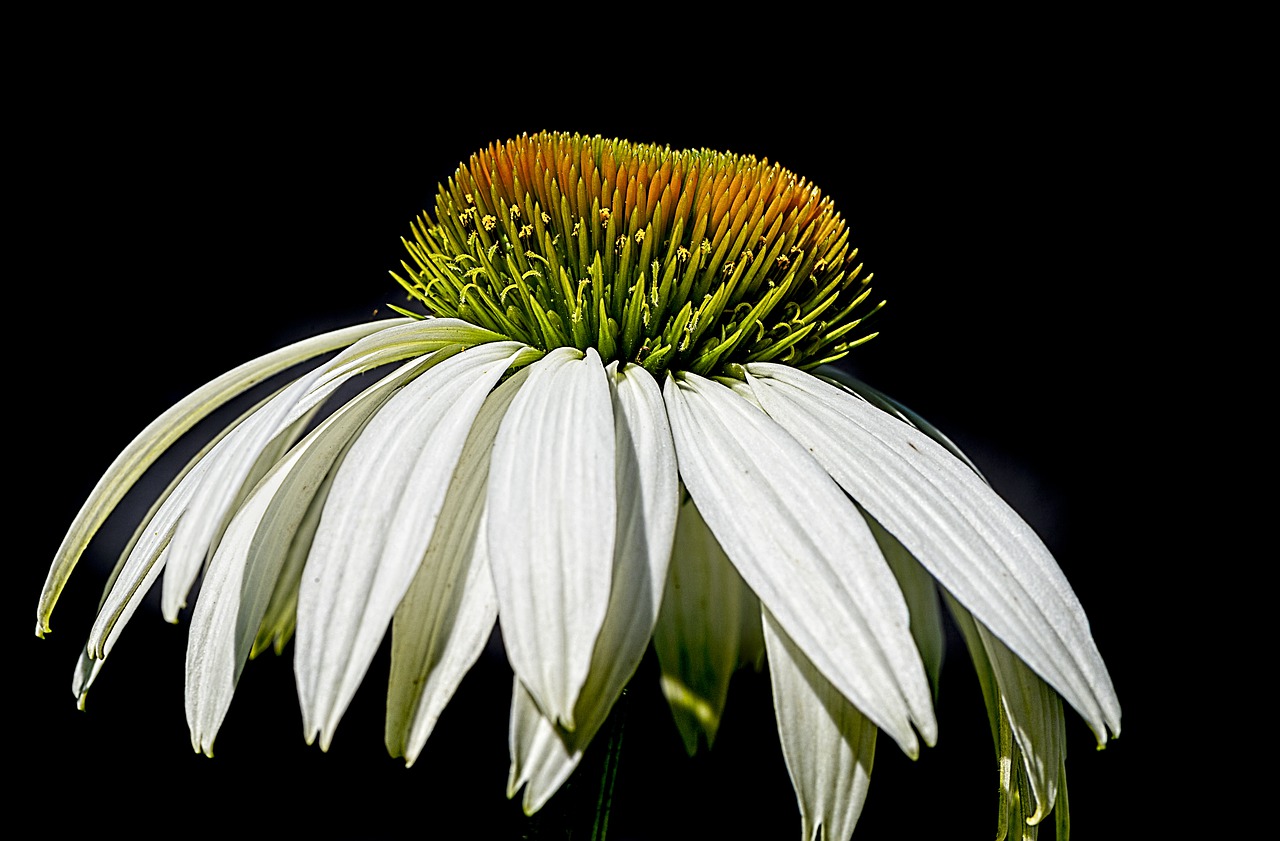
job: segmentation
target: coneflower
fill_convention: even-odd
[[[81,700],[146,591],[159,579],[164,616],[176,622],[197,579],[204,575],[190,622],[186,703],[193,747],[210,754],[246,659],[291,640],[306,739],[326,747],[388,629],[392,628],[386,746],[411,764],[498,622],[513,672],[510,791],[534,814],[569,777],[653,642],[672,715],[689,753],[714,742],[731,674],[742,665],[768,666],[782,747],[799,802],[804,839],[850,837],[865,798],[879,731],[913,757],[937,735],[931,695],[938,682],[945,612],[959,624],[980,674],[1000,763],[999,831],[1029,837],[1056,806],[1059,839],[1066,836],[1064,699],[1104,742],[1119,731],[1120,709],[1082,608],[1044,544],[941,433],[902,405],[829,365],[872,336],[865,321],[879,309],[843,220],[817,188],[778,165],[748,156],[546,132],[491,145],[458,169],[413,227],[400,283],[410,296],[399,317],[328,332],[244,364],[192,393],[146,428],[111,465],[72,524],[49,573],[36,620],[41,636],[67,577],[105,517],[164,450],[210,411],[298,364],[337,351],[243,413],[188,464],[141,522],[112,576],[74,679]],[[360,391],[341,387],[370,370],[379,375]]]

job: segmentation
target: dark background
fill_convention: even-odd
[[[1146,295],[1160,281],[1153,218],[1167,211],[1160,88],[1119,45],[1097,36],[1079,61],[1078,45],[901,55],[881,71],[837,51],[829,68],[771,59],[702,68],[685,59],[610,75],[586,56],[571,66],[459,52],[387,73],[339,50],[281,58],[266,44],[193,54],[177,44],[138,53],[122,48],[75,59],[75,84],[19,90],[22,150],[12,172],[21,209],[9,240],[23,255],[11,424],[19,428],[11,529],[21,535],[2,649],[19,664],[8,684],[12,809],[62,825],[131,823],[188,836],[279,829],[336,838],[448,837],[515,838],[528,829],[505,794],[510,671],[499,658],[484,659],[468,677],[417,765],[407,771],[381,748],[385,659],[377,660],[327,755],[303,743],[291,672],[291,650],[249,664],[211,760],[191,753],[181,704],[186,625],[167,626],[149,601],[123,635],[82,713],[69,693],[70,674],[109,568],[147,502],[144,488],[101,531],[60,600],[48,640],[29,633],[48,560],[97,477],[138,430],[188,391],[245,360],[321,330],[365,319],[402,299],[388,273],[401,261],[400,237],[461,160],[491,141],[548,128],[687,147],[704,146],[764,156],[821,185],[848,221],[879,294],[888,299],[877,338],[850,359],[862,378],[907,403],[951,435],[1048,543],[1084,605],[1124,706],[1124,735],[1101,753],[1074,712],[1067,719],[1073,827],[1081,839],[1124,837],[1141,824],[1142,780],[1168,737],[1169,714],[1157,700],[1159,584],[1149,580],[1158,528],[1142,502],[1155,492],[1145,374],[1155,365]],[[709,755],[686,759],[652,679],[635,686],[610,838],[794,837],[799,818],[772,722],[766,675],[737,677],[718,744]],[[952,639],[939,697],[940,743],[913,764],[883,739],[858,838],[984,838],[995,829],[996,769],[977,685],[962,648]]]

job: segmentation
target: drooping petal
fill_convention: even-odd
[[[553,350],[534,366],[503,420],[494,448],[488,497],[489,514],[487,532],[491,564],[500,607],[500,622],[511,666],[545,714],[569,731],[576,727],[574,708],[589,671],[593,651],[609,602],[616,525],[615,438],[612,402],[603,366],[594,348],[583,352],[564,347]]]
[[[484,525],[484,516],[471,528],[463,546],[445,548],[462,562],[456,565],[457,578],[448,581],[441,573],[443,565],[428,555],[396,613],[393,629],[393,662],[384,739],[392,756],[404,756],[407,767],[415,762],[453,694],[482,653],[498,619],[498,606],[483,540],[476,539]],[[483,499],[477,504],[483,513]]]
[[[525,784],[524,809],[531,814],[539,809],[570,775],[638,666],[654,632],[672,553],[680,491],[675,455],[660,390],[651,375],[638,365],[606,368],[613,398],[617,468],[617,527],[609,604],[594,650],[590,670],[574,710],[576,729],[571,733],[559,731],[545,716],[514,708],[510,725],[512,765],[509,783],[511,795]],[[517,680],[516,702],[536,707]]]
[[[1059,799],[1059,787],[1065,777],[1066,734],[1061,698],[949,594],[946,601],[969,650],[984,695],[1000,767],[1001,791],[1000,816],[1002,820],[1016,813],[1034,825],[1041,821]]]
[[[1026,806],[1031,813],[1026,819],[1029,824],[1037,824],[1049,813],[1057,799],[1057,787],[1065,750],[1065,725],[1060,697],[1004,645],[980,625],[979,631],[1000,688],[1003,709],[1020,752],[1025,776],[1033,796]]]
[[[940,674],[945,647],[945,638],[941,605],[935,581],[901,544],[876,521],[864,512],[864,516],[878,544],[904,595],[910,615],[911,632],[920,653],[936,699],[939,688]]]
[[[1034,791],[1026,771],[1026,761],[1016,740],[1009,734],[1006,741],[1008,761],[1001,764],[1001,812],[996,841],[1037,841],[1041,821],[1037,816],[1039,809]],[[1065,840],[1069,837],[1069,830],[1054,837]],[[1008,719],[1002,721],[1007,725]]]
[[[586,748],[598,730],[601,722],[590,722],[589,729],[582,727],[570,734],[545,717],[518,677],[513,680],[512,710],[509,726],[509,739],[511,758],[507,789],[508,798],[514,797],[523,786],[522,809],[527,816],[539,811],[569,778],[582,759]]]
[[[392,359],[403,358],[409,350],[439,349],[447,340],[459,335],[473,340],[474,327],[444,320],[390,327],[363,338],[328,365],[312,371],[279,392],[263,400],[226,427],[188,463],[144,517],[116,567],[91,632],[85,656],[102,660],[162,570],[167,570],[162,605],[167,619],[174,621],[210,547],[219,541],[219,532],[238,503],[278,459],[307,424],[310,417],[333,391],[353,376]],[[83,704],[83,695],[101,667],[78,665],[73,687]],[[184,517],[192,507],[198,512],[191,518]]]
[[[713,745],[725,705],[729,683],[739,661],[743,600],[735,597],[745,586],[691,498],[685,500],[680,509],[667,584],[653,639],[661,673],[661,686],[688,754],[695,754],[700,744]]]
[[[877,728],[828,682],[765,610],[764,630],[775,709],[783,752],[801,809],[803,841],[845,841],[850,838],[865,803],[874,756]]]
[[[515,342],[493,342],[468,349],[446,359],[395,393],[368,423],[338,471],[313,542],[299,592],[295,670],[307,741],[319,736],[322,749],[326,749],[427,549],[451,476],[478,410],[503,373],[528,350]]]
[[[203,563],[215,551],[222,532],[240,501],[309,424],[312,416],[337,389],[354,376],[384,364],[418,356],[444,358],[446,350],[492,340],[496,335],[458,320],[430,319],[385,329],[366,336],[325,365],[303,375],[238,426],[207,457],[208,464],[194,490],[187,509],[172,538],[162,590],[162,610],[167,620],[174,622]]]
[[[199,600],[193,612],[188,640],[186,695],[187,718],[194,749],[211,755],[217,732],[224,717],[295,536],[327,474],[366,421],[392,393],[430,366],[430,357],[414,360],[340,407],[293,448],[256,487],[234,516],[206,571]]]
[[[88,690],[104,665],[104,661],[90,657],[87,648],[78,657],[72,680],[72,693],[77,699],[77,707],[83,711],[85,707],[85,700]]]
[[[738,664],[740,668],[750,668],[758,673],[764,668],[767,658],[762,619],[762,606],[759,599],[739,576],[737,576],[740,607],[740,622]]]
[[[746,366],[748,380],[766,411],[817,457],[838,483],[909,550],[947,590],[1048,682],[1087,720],[1101,744],[1106,742],[1107,730],[1119,734],[1120,709],[1109,675],[1093,641],[1085,613],[1052,556],[1033,530],[975,473],[927,435],[834,386],[787,366],[752,362]]]
[[[450,318],[429,318],[401,324],[379,331],[356,342],[329,361],[308,396],[309,404],[318,404],[326,400],[344,383],[354,376],[381,366],[431,354],[450,346],[459,345],[465,348],[502,340],[506,337],[461,320]]]
[[[319,371],[312,371],[289,385],[233,429],[208,454],[188,477],[190,493],[168,545],[165,574],[161,586],[161,610],[167,621],[177,623],[179,611],[186,606],[186,598],[205,562],[212,554],[237,505],[295,440],[309,419],[306,413],[289,419],[319,375]]]
[[[249,410],[225,429],[181,470],[139,525],[121,557],[89,634],[86,650],[91,658],[105,659],[130,619],[165,567],[172,538],[208,468],[210,454],[237,428],[272,398],[268,398]]]
[[[651,374],[641,366],[630,364],[609,372],[615,431],[617,521],[609,605],[596,644],[587,681],[574,711],[578,728],[588,722],[598,728],[635,671],[649,645],[660,608],[675,536],[680,492],[675,452],[661,391]]]
[[[1055,825],[1055,841],[1070,841],[1070,813],[1067,782],[1064,762],[1059,769],[1058,796],[1054,807]]]
[[[251,660],[270,647],[279,655],[283,653],[296,628],[298,593],[305,564],[319,524],[324,505],[327,499],[337,472],[332,470],[323,479],[313,495],[310,505],[298,525],[279,572],[250,653]]]
[[[482,652],[497,619],[497,606],[483,532],[486,492],[492,448],[502,418],[527,377],[528,367],[516,372],[486,398],[467,437],[425,556],[394,617],[384,741],[392,756],[405,756],[407,766],[415,761],[456,688]]]
[[[534,700],[517,676],[513,678],[513,687],[509,725],[509,742],[511,757],[506,795],[510,800],[524,787],[522,809],[526,815],[534,815],[570,775],[580,757],[564,743],[560,730],[544,716]]]
[[[570,735],[546,718],[519,678],[513,678],[513,690],[509,732],[511,758],[506,795],[512,799],[523,787],[522,810],[527,815],[537,814],[568,779],[581,760],[589,738],[585,738],[585,730]],[[576,736],[575,745],[571,745],[565,740]]]
[[[937,734],[927,679],[909,630],[909,615],[902,594],[862,516],[810,453],[766,414],[722,385],[687,373],[679,380],[669,376],[664,390],[682,477],[703,516],[741,575],[784,630],[829,681],[913,757],[919,752],[913,724],[930,745]]]
[[[355,344],[332,360],[311,392],[311,400],[323,400],[351,377],[388,363],[435,352],[451,345],[471,346],[501,339],[499,335],[457,319],[439,318],[416,321],[380,332]],[[296,534],[278,579],[251,654],[251,658],[270,646],[280,654],[296,629],[297,595],[303,569],[333,477],[332,473],[325,478]]]
[[[184,398],[146,427],[114,460],[84,503],[59,547],[43,588],[38,607],[36,631],[38,637],[49,631],[49,618],[60,593],[83,551],[106,518],[142,474],[171,444],[208,414],[245,391],[296,364],[350,344],[369,334],[403,323],[407,319],[389,319],[357,325],[310,338],[252,360],[211,381]]]
[[[88,690],[101,671],[107,655],[164,567],[164,551],[171,536],[173,522],[166,526],[162,525],[161,511],[168,506],[170,511],[182,506],[169,500],[204,456],[240,421],[236,421],[216,436],[181,469],[155,501],[140,522],[122,551],[106,583],[94,623],[73,675],[72,690],[77,699],[77,705],[83,710]],[[150,544],[138,550],[139,543]]]
[[[940,444],[963,462],[980,477],[984,478],[980,470],[956,444],[938,428],[910,408],[837,367],[830,365],[822,365],[812,371],[813,374],[840,388],[845,389],[875,406],[914,426]]]

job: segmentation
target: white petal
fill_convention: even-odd
[[[1120,711],[1111,680],[1093,641],[1085,614],[1059,567],[1033,530],[977,475],[927,435],[831,385],[787,366],[754,362],[746,367],[749,381],[766,410],[817,457],[836,480],[916,557],[945,588],[1064,696],[1091,725],[1100,743],[1105,743],[1108,729],[1119,734]]]
[[[688,754],[693,755],[701,743],[712,746],[724,709],[730,680],[738,664],[744,600],[736,597],[744,588],[741,578],[705,522],[693,500],[688,499],[681,505],[666,589],[652,640],[661,671],[661,686]]]
[[[443,565],[428,555],[396,613],[393,635],[392,676],[389,689],[385,741],[392,755],[404,755],[407,766],[414,763],[459,684],[482,653],[497,621],[498,606],[483,542],[476,539],[485,518],[473,527],[468,544],[457,554],[465,562],[457,567],[458,578],[446,580],[441,572]]]
[[[250,653],[252,659],[271,646],[277,654],[282,654],[295,629],[298,594],[305,565],[320,519],[337,471],[332,469],[319,484],[302,519],[298,524],[279,572]]]
[[[144,429],[111,464],[82,506],[58,550],[46,580],[38,606],[36,632],[40,637],[49,630],[48,620],[60,593],[84,549],[106,518],[146,469],[179,437],[215,409],[257,384],[298,363],[349,344],[372,333],[403,323],[405,319],[390,319],[353,326],[307,339],[248,362],[204,385],[173,406]]]
[[[85,695],[100,671],[103,663],[119,635],[136,611],[146,593],[157,579],[164,566],[164,552],[173,531],[171,527],[157,539],[154,551],[128,553],[128,559],[118,565],[118,573],[107,587],[73,679],[73,693],[77,695],[79,704],[83,705]]]
[[[522,809],[526,815],[532,815],[539,811],[569,777],[582,758],[583,750],[570,747],[565,740],[567,735],[544,716],[517,676],[513,681],[512,707],[509,728],[511,759],[507,790],[508,798],[513,797],[524,786]]]
[[[930,745],[937,733],[926,676],[909,630],[909,616],[903,596],[863,518],[813,457],[769,417],[723,385],[686,373],[679,382],[670,376],[664,390],[682,477],[709,526],[749,586],[819,671],[912,757],[919,753],[913,723]]]
[[[996,638],[979,624],[978,630],[986,650],[1000,691],[1003,708],[1013,735],[1019,747],[1025,773],[1033,795],[1033,812],[1026,821],[1033,825],[1039,823],[1051,810],[1057,798],[1059,776],[1065,745],[1065,726],[1060,698],[1047,684]]]
[[[613,363],[607,369],[613,397],[617,467],[617,528],[609,607],[595,646],[589,673],[575,708],[575,731],[560,733],[538,710],[517,679],[515,703],[534,708],[514,707],[511,723],[512,766],[509,781],[511,795],[527,782],[523,806],[530,815],[539,809],[572,772],[642,659],[654,631],[670,564],[680,494],[674,449],[659,387],[650,374],[638,365],[624,365],[620,374]]]
[[[417,321],[370,336],[336,357],[326,368],[326,372],[312,390],[309,400],[322,400],[352,376],[389,362],[437,351],[454,344],[471,345],[499,339],[498,335],[460,320],[443,318]],[[296,628],[297,597],[303,568],[333,479],[333,472],[325,478],[296,534],[281,572],[250,656],[255,656],[270,645],[280,654]]]
[[[517,342],[495,342],[468,349],[443,361],[394,394],[369,422],[340,466],[315,535],[299,592],[295,669],[306,738],[311,741],[319,734],[321,747],[327,749],[338,722],[359,685],[395,611],[425,553],[453,471],[475,416],[490,390],[515,359],[527,350]]]
[[[487,341],[496,334],[455,319],[431,319],[381,330],[360,340],[329,363],[299,378],[236,428],[207,456],[208,465],[189,503],[189,510],[173,536],[162,593],[162,609],[167,619],[174,623],[203,562],[213,553],[233,510],[310,422],[311,417],[340,386],[358,374],[387,363],[413,357],[441,360],[467,343]]]
[[[340,407],[291,450],[257,486],[233,518],[206,571],[199,600],[192,615],[187,654],[186,710],[194,748],[211,756],[214,739],[224,717],[295,536],[312,503],[313,496],[354,435],[387,398],[429,365],[430,359],[416,359]]]
[[[87,647],[90,656],[101,660],[107,656],[127,623],[166,565],[169,546],[174,533],[208,467],[207,456],[232,431],[263,404],[260,403],[223,431],[220,436],[187,464],[162,495],[135,532],[116,569],[114,580],[105,594],[90,632]]]
[[[928,421],[906,406],[833,365],[823,365],[812,371],[813,374],[838,387],[843,389],[919,429],[962,461],[972,470],[982,478],[982,472],[960,449],[951,439]]]
[[[450,698],[483,649],[497,620],[497,603],[488,562],[483,523],[490,458],[500,422],[529,372],[522,368],[488,396],[477,415],[460,456],[426,554],[394,617],[384,742],[393,756],[404,756],[409,766],[415,761]]]
[[[105,592],[87,642],[85,656],[96,659],[105,658],[144,597],[167,565],[178,526],[194,500],[198,500],[211,468],[236,442],[237,431],[280,397],[283,392],[277,392],[252,407],[223,429],[197,453],[177,475],[144,516],[118,561]],[[280,456],[306,419],[297,422],[263,446],[238,485],[237,498],[255,483],[261,471]],[[88,674],[89,680],[76,682],[81,704],[89,686],[100,670],[100,666],[89,674],[78,667],[77,674]],[[189,587],[196,572],[189,570],[174,575],[175,581],[181,576]],[[188,567],[198,564],[200,555],[188,559]]]
[[[675,452],[661,391],[651,374],[640,366],[628,364],[608,377],[613,397],[615,434],[617,522],[610,598],[605,620],[597,639],[590,672],[574,714],[579,729],[590,723],[593,731],[600,724],[635,671],[649,645],[662,600],[675,535],[680,492]]]
[[[950,595],[943,594],[970,653],[984,698],[999,764],[1000,798],[998,838],[1004,838],[1010,822],[1016,827],[1031,822],[1020,831],[1034,837],[1034,828],[1057,803],[1059,822],[1067,820],[1064,764],[1066,743],[1065,724],[1060,697]]]
[[[72,686],[72,693],[77,699],[77,705],[80,710],[85,710],[84,703],[88,688],[91,686],[104,664],[103,660],[90,657],[87,648],[80,653],[73,675]]]
[[[767,609],[764,613],[764,630],[775,709],[783,753],[801,807],[803,840],[845,841],[851,836],[866,799],[873,762],[877,728],[836,690],[783,632]]]
[[[147,528],[192,468],[212,446],[212,442],[186,465],[157,499],[124,548],[107,582],[86,644],[80,655],[73,677],[72,690],[79,708],[83,709],[87,692],[100,673],[107,655],[164,567],[164,551],[172,532],[171,527],[157,538],[153,548],[135,552],[139,542],[148,536]]]
[[[186,604],[186,598],[205,562],[211,555],[237,504],[295,439],[308,418],[305,414],[289,419],[321,372],[312,371],[289,385],[227,434],[201,461],[185,481],[191,484],[190,495],[169,543],[166,570],[161,589],[161,609],[167,621],[177,622],[179,612]]]
[[[911,632],[920,653],[936,699],[939,687],[940,673],[945,647],[945,635],[940,601],[935,581],[897,539],[890,534],[877,522],[864,513],[869,526],[904,595],[910,615]]]
[[[1001,755],[1001,726],[999,721],[1002,711],[999,688],[976,622],[970,613],[949,594],[944,591],[942,596],[961,633],[974,666],[984,699],[984,703],[988,716],[990,729],[997,754]]]
[[[533,365],[528,379],[503,419],[492,456],[487,534],[492,569],[500,607],[500,621],[511,665],[545,714],[570,731],[575,727],[574,707],[589,670],[593,650],[608,606],[616,521],[615,436],[612,403],[604,369],[594,348],[584,354],[571,348],[558,348]]]
[[[210,470],[228,450],[246,439],[232,437],[246,424],[263,417],[260,412],[279,398],[282,392],[277,392],[259,402],[222,430],[178,473],[141,521],[119,559],[107,586],[82,657],[100,661],[90,671],[85,664],[78,665],[73,687],[82,706],[85,695],[119,636],[171,558],[172,542],[182,520],[194,501],[198,502]],[[236,485],[236,500],[259,479],[259,473],[280,457],[305,422],[303,417],[262,446],[256,456],[248,454],[249,469],[238,474],[243,478]],[[193,581],[202,554],[187,552],[187,569],[173,573],[171,609],[175,612]],[[185,581],[185,587],[178,589],[178,580]],[[225,515],[215,519],[225,521]]]
[[[445,318],[430,318],[419,321],[413,321],[383,330],[364,338],[337,355],[328,363],[303,404],[291,420],[296,420],[305,411],[327,399],[344,383],[354,376],[384,365],[430,354],[454,345],[468,347],[503,340],[502,336],[459,319]]]

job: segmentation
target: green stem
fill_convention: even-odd
[[[628,690],[624,689],[605,723],[584,756],[580,765],[556,794],[528,823],[527,841],[606,841],[617,774],[620,762],[628,705]],[[607,739],[601,739],[607,729]]]
[[[605,841],[608,827],[610,811],[623,742],[628,702],[628,690],[624,688],[611,713],[610,735],[601,776],[596,808],[596,815],[591,841]]]

